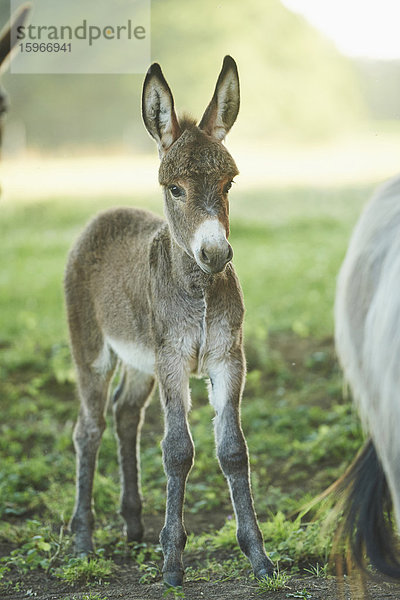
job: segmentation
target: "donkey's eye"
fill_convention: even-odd
[[[172,196],[176,198],[182,197],[186,194],[185,193],[184,189],[176,185],[170,185],[168,188]]]
[[[225,194],[227,194],[231,188],[233,183],[233,181],[229,181],[224,187],[223,190]]]

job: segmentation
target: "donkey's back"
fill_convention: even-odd
[[[70,253],[66,270],[65,281],[66,299],[73,350],[77,352],[90,350],[91,354],[85,362],[90,364],[98,360],[97,368],[104,370],[110,358],[105,347],[107,335],[110,340],[135,340],[139,343],[142,337],[147,343],[149,335],[149,303],[148,292],[151,249],[155,239],[167,226],[164,220],[148,211],[127,207],[113,209],[102,212],[93,219],[78,239]],[[87,344],[78,343],[83,339],[88,340]]]
[[[336,344],[346,376],[351,381],[365,426],[374,433],[377,445],[382,446],[382,453],[400,451],[400,437],[392,431],[391,422],[400,423],[400,402],[398,392],[400,380],[398,361],[400,354],[400,177],[396,177],[379,188],[365,209],[353,233],[347,254],[339,275],[336,302]]]

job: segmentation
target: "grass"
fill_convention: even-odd
[[[250,450],[254,494],[266,544],[272,558],[287,570],[306,566],[320,576],[329,554],[329,534],[321,535],[320,521],[308,522],[287,517],[340,475],[361,444],[362,434],[351,406],[342,397],[341,377],[334,358],[332,343],[332,309],[336,275],[345,250],[350,231],[370,190],[363,187],[330,190],[316,189],[274,189],[232,194],[231,229],[234,260],[244,291],[246,303],[246,351],[249,371],[242,409],[243,424]],[[2,396],[0,434],[0,544],[6,544],[0,564],[0,586],[6,587],[31,571],[53,573],[65,581],[86,583],[114,577],[113,565],[120,560],[134,560],[139,567],[142,584],[160,579],[161,552],[158,545],[148,544],[133,549],[126,546],[116,512],[119,499],[116,447],[110,415],[101,449],[95,487],[97,559],[80,562],[73,558],[70,537],[62,534],[73,509],[75,464],[71,433],[78,410],[63,307],[62,276],[68,248],[89,217],[98,210],[117,203],[111,197],[81,202],[73,198],[2,206],[0,229],[2,268],[0,275],[0,392]],[[198,527],[204,534],[190,536],[186,554],[189,580],[196,581],[246,577],[249,566],[238,550],[227,488],[216,461],[212,431],[212,409],[205,400],[205,385],[193,380],[193,408],[190,418],[196,449],[196,462],[187,487],[186,513],[193,521],[209,514],[210,525]],[[165,484],[159,443],[163,434],[157,399],[152,400],[142,438],[142,469],[145,516],[161,515],[165,501]],[[132,203],[160,211],[158,197],[133,198]]]
[[[93,582],[101,583],[108,580],[116,571],[115,563],[110,560],[102,558],[78,558],[70,559],[69,563],[60,570],[57,574],[58,577],[71,585],[77,583],[84,585]]]
[[[276,591],[281,590],[287,588],[287,584],[290,578],[288,574],[278,571],[280,572],[274,572],[272,577],[262,581],[258,582],[258,593],[263,594],[269,591]]]

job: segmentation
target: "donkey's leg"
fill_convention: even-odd
[[[75,535],[75,548],[78,553],[85,554],[93,551],[92,533],[94,525],[94,516],[92,508],[92,499],[93,483],[98,451],[102,435],[105,428],[105,419],[104,415],[107,402],[109,385],[113,370],[111,369],[106,375],[102,375],[91,369],[83,369],[81,366],[78,370],[79,391],[81,399],[81,408],[74,432],[74,442],[77,460],[76,493],[76,499],[74,511],[70,526]]]
[[[188,376],[184,375],[172,378],[169,372],[164,377],[161,372],[159,380],[161,400],[163,405],[165,420],[165,434],[162,444],[164,468],[167,476],[167,499],[165,523],[160,535],[160,540],[164,554],[163,577],[166,584],[170,586],[178,586],[183,584],[183,571],[182,554],[187,540],[187,536],[183,520],[183,507],[186,481],[193,463],[194,453],[194,447],[188,424],[187,418],[190,402]]]
[[[210,400],[216,412],[214,424],[218,459],[222,470],[228,482],[237,523],[237,538],[241,549],[250,561],[256,578],[263,578],[273,573],[274,566],[265,553],[261,531],[258,525],[251,492],[249,462],[247,446],[240,423],[240,404],[245,372],[243,352],[239,349],[225,361],[209,367],[209,373],[211,381]]]
[[[141,514],[142,510],[142,501],[140,487],[140,432],[144,416],[146,401],[149,399],[154,386],[154,377],[135,370],[131,369],[124,372],[121,382],[114,395],[113,409],[117,434],[121,483],[121,512],[126,524],[126,532],[128,541],[141,541],[143,534],[143,526]]]

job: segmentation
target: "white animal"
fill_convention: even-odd
[[[337,487],[347,490],[344,527],[345,535],[349,536],[352,552],[357,563],[363,565],[365,553],[374,567],[390,577],[400,577],[400,557],[396,543],[396,534],[385,515],[393,505],[397,528],[400,532],[400,175],[379,188],[365,209],[354,230],[338,279],[335,310],[335,337],[337,352],[346,379],[351,389],[365,429],[370,438]]]

